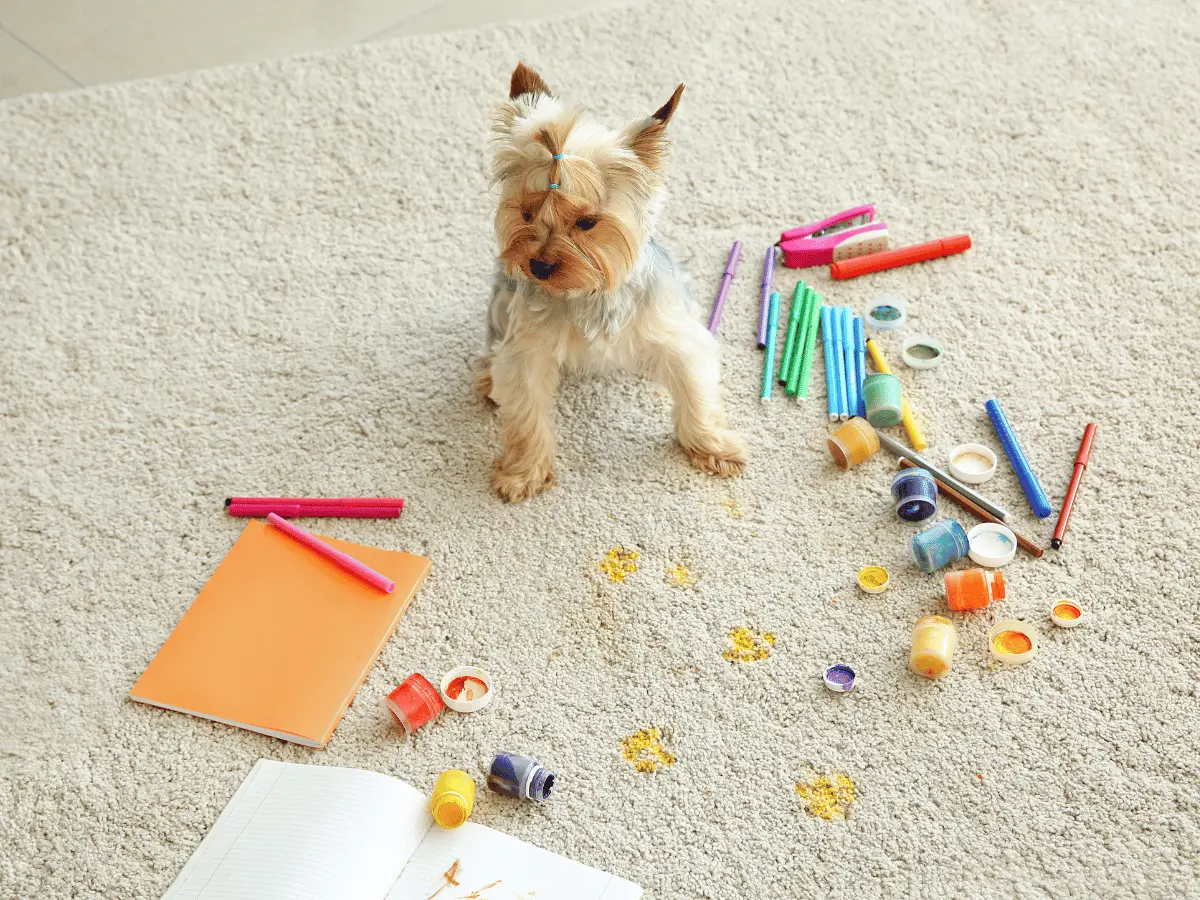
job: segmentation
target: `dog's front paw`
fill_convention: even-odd
[[[491,478],[492,486],[500,497],[507,502],[512,503],[523,502],[552,487],[555,482],[554,469],[549,467],[530,470],[514,470],[505,467],[503,459],[497,459]]]
[[[705,472],[722,477],[734,477],[742,474],[749,455],[745,440],[735,432],[720,430],[711,433],[693,446],[683,446],[693,466]]]

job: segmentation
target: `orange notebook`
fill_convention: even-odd
[[[326,538],[321,538],[396,582],[396,589],[385,595],[264,522],[251,520],[129,694],[133,700],[206,718],[312,747],[324,747],[367,674],[388,641],[432,564],[424,557]]]

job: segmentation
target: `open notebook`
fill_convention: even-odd
[[[259,760],[162,900],[427,900],[435,894],[438,900],[637,900],[643,895],[639,886],[471,822],[450,832],[433,824],[424,795],[399,779],[364,770],[292,764]],[[444,877],[457,860],[453,885]]]

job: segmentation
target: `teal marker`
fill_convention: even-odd
[[[765,402],[771,400],[774,378],[774,366],[779,315],[780,296],[778,291],[773,291],[770,296],[769,305],[761,395],[761,400]]]

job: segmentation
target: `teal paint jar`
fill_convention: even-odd
[[[969,543],[967,533],[957,521],[945,520],[915,534],[911,540],[911,549],[915,562],[922,572],[929,574],[950,563],[967,555],[969,551]]]
[[[863,383],[863,389],[867,419],[874,427],[885,427],[895,425],[902,421],[901,399],[902,395],[901,383],[898,378],[892,374],[876,373],[866,378]]]

